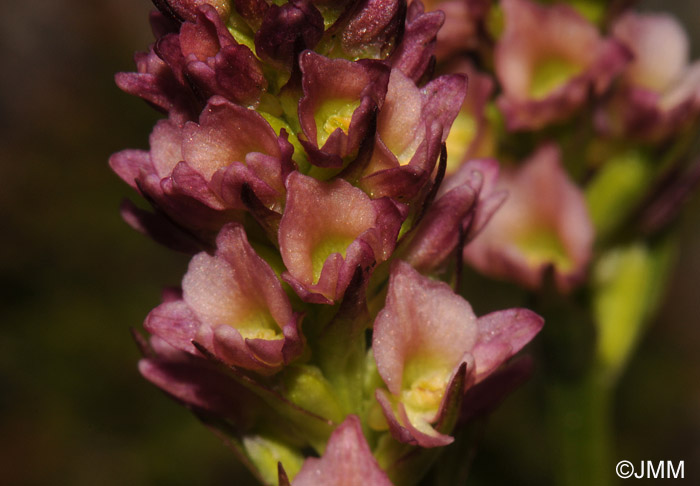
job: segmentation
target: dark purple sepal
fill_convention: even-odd
[[[169,115],[172,120],[182,123],[187,120],[195,119],[203,104],[192,92],[189,88],[181,83],[176,75],[164,60],[159,57],[151,46],[148,53],[137,53],[134,57],[138,72],[123,72],[115,74],[115,82],[120,89],[129,94],[142,98],[155,108]]]
[[[291,486],[291,485],[285,470],[281,462],[278,462],[278,486]]]
[[[207,242],[201,241],[176,224],[163,214],[156,212],[152,212],[139,208],[128,200],[124,200],[120,207],[120,213],[125,222],[141,233],[151,238],[156,242],[173,250],[189,254],[193,254],[208,247]]]
[[[377,140],[374,150],[377,155],[366,172],[370,173],[359,181],[359,186],[373,197],[390,197],[406,203],[416,198],[429,180],[440,153],[443,131],[439,124],[435,123],[428,127],[426,136],[407,165],[400,165],[391,151],[385,146],[381,140]],[[377,165],[372,166],[380,157],[386,162],[382,165],[388,168],[376,170]]]
[[[138,190],[137,180],[143,170],[148,171],[153,171],[150,155],[148,151],[130,149],[126,149],[112,155],[109,159],[109,164],[112,170],[125,182],[134,189]]]
[[[174,237],[178,232],[175,228],[180,228],[186,237],[176,237],[171,246],[176,246],[192,238],[201,242],[203,247],[209,247],[220,227],[227,222],[239,220],[242,216],[241,212],[226,207],[223,203],[210,189],[206,180],[188,164],[182,161],[182,153],[181,149],[182,129],[171,120],[161,120],[156,125],[150,137],[151,152],[128,150],[112,155],[109,163],[117,173],[140,192],[156,210],[158,217],[154,218],[141,211],[130,211],[125,215],[129,217],[130,224],[135,224],[137,228],[153,233],[158,241],[171,232]],[[159,213],[166,217],[167,222],[159,223]]]
[[[281,219],[281,214],[270,209],[262,203],[250,186],[244,184],[241,188],[241,200],[247,210],[253,217],[261,227],[269,239],[275,246],[279,247],[278,238],[279,227]]]
[[[404,201],[414,199],[429,180],[433,172],[444,141],[463,101],[466,89],[466,78],[462,75],[451,75],[438,78],[419,90],[413,81],[400,71],[394,68],[391,74],[386,99],[378,116],[376,141],[370,162],[365,169],[365,175],[358,184],[373,197],[388,196]]]
[[[456,188],[465,185],[479,188],[479,195],[473,216],[465,227],[464,242],[468,243],[476,237],[486,225],[491,218],[506,200],[508,195],[507,191],[496,189],[499,172],[499,163],[493,159],[473,159],[462,165],[458,171],[444,181],[436,197],[440,198]]]
[[[414,268],[423,273],[428,273],[441,266],[455,251],[462,236],[464,222],[472,220],[471,214],[475,208],[480,187],[475,188],[465,184],[450,191],[431,205],[420,223],[405,250],[405,258]]]
[[[200,9],[204,6],[211,8],[217,12],[217,16],[224,18],[231,12],[228,0],[153,0],[154,5],[164,14],[173,19],[180,21],[194,21]]]
[[[168,196],[176,198],[180,196],[188,196],[205,206],[215,210],[224,210],[225,206],[221,200],[210,190],[209,183],[200,172],[196,170],[186,161],[181,161],[175,167],[170,177],[162,180],[161,185],[164,193]]]
[[[228,420],[239,430],[245,430],[252,425],[258,409],[255,405],[259,400],[247,390],[203,358],[194,356],[174,348],[156,336],[150,338],[151,353],[139,361],[139,370],[144,377],[174,398],[195,411],[204,411]]]
[[[452,124],[457,115],[466,95],[467,89],[467,77],[461,73],[441,76],[433,80],[421,89],[421,94],[424,99],[424,104],[422,112],[422,116],[426,120],[437,121],[443,129],[441,142],[445,142]]]
[[[412,1],[408,8],[403,38],[394,51],[389,59],[391,66],[398,69],[415,82],[419,82],[424,76],[431,65],[431,60],[434,54],[437,34],[445,19],[444,13],[440,11],[425,13],[423,6],[419,1]]]
[[[192,343],[196,336],[200,323],[193,311],[182,299],[163,303],[151,311],[148,315],[144,323],[144,328],[151,334],[156,336],[175,348],[189,353],[198,356],[200,355]]]
[[[231,207],[244,209],[248,209],[242,199],[242,191],[244,185],[248,186],[253,192],[258,200],[268,202],[263,206],[273,205],[276,200],[280,198],[281,194],[258,177],[256,171],[240,162],[234,162],[227,167],[221,169],[213,175],[210,185],[215,192],[220,195],[226,204]]]
[[[372,58],[381,59],[389,55],[403,34],[406,11],[406,0],[364,0],[356,3],[352,10],[348,10],[346,15],[337,23],[343,25],[339,32],[341,48],[348,58]]]
[[[273,4],[267,9],[261,25],[255,36],[255,42],[256,52],[261,59],[278,67],[291,72],[300,52],[306,49],[313,49],[322,37],[324,30],[324,20],[317,8],[308,0],[293,0],[281,6]]]
[[[252,51],[247,47],[236,42],[213,7],[203,5],[197,12],[196,21],[184,23],[180,31],[179,44],[184,63],[186,78],[195,83],[205,99],[217,94],[243,105],[256,105],[267,84],[259,62]]]

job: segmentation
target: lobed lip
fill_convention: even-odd
[[[296,167],[291,158],[293,150],[284,131],[279,137],[264,118],[256,112],[232,103],[222,97],[216,96],[211,98],[199,118],[199,124],[189,120],[182,126],[172,120],[162,120],[157,123],[150,137],[150,151],[126,150],[113,155],[110,160],[111,167],[127,182],[155,204],[159,212],[180,226],[182,232],[196,236],[205,245],[212,244],[219,229],[227,222],[241,221],[247,207],[242,198],[243,186],[247,187],[268,208],[279,212],[284,204],[285,194],[284,179]]]
[[[303,93],[298,106],[299,120],[303,134],[302,143],[312,163],[324,167],[342,167],[344,158],[356,155],[362,141],[367,133],[372,112],[383,104],[388,80],[388,70],[385,65],[379,62],[353,62],[342,59],[330,59],[310,51],[304,51],[299,58],[299,63],[302,74],[302,87]],[[317,138],[317,113],[323,104],[333,100],[344,101],[348,103],[357,103],[358,107],[354,110],[347,131],[339,128],[330,134],[322,145]]]

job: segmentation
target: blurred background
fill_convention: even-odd
[[[136,195],[110,171],[106,161],[111,153],[126,148],[146,148],[151,127],[158,117],[146,104],[119,91],[112,82],[114,72],[133,70],[132,52],[145,49],[152,39],[147,24],[149,0],[40,0],[33,2],[4,2],[0,8],[0,51],[4,57],[0,88],[0,457],[0,483],[10,485],[245,485],[249,481],[231,453],[189,413],[142,379],[135,368],[139,356],[128,329],[139,328],[147,312],[159,302],[160,288],[178,283],[188,260],[160,247],[128,228],[117,213],[120,200]],[[700,196],[689,203],[682,220],[683,237],[679,259],[663,309],[645,336],[618,389],[615,420],[616,460],[685,460],[686,478],[699,478],[700,463]],[[473,484],[547,484],[548,466],[543,434],[528,417],[533,413],[531,392],[526,386],[511,396],[485,426],[483,442],[474,459]],[[696,0],[644,1],[646,9],[674,11],[693,37],[694,57],[700,57],[700,13]]]

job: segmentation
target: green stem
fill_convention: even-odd
[[[611,460],[612,444],[611,428],[612,388],[603,375],[594,369],[578,382],[559,383],[552,385],[548,394],[550,437],[554,445],[553,449],[557,455],[555,466],[556,484],[564,486],[605,486],[611,484],[615,476],[614,467]]]

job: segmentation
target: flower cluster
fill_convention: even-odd
[[[475,167],[486,177],[482,194],[508,192],[508,198],[481,235],[464,248],[463,260],[481,273],[495,279],[511,281],[529,290],[542,289],[550,278],[561,293],[569,293],[586,281],[587,269],[596,256],[593,249],[628,229],[653,233],[667,226],[700,177],[690,151],[700,115],[700,61],[690,64],[687,36],[677,21],[666,14],[639,14],[622,2],[509,0],[443,0],[429,5],[454,14],[438,36],[438,73],[466,73],[470,87],[447,139],[447,179],[441,190],[463,180]],[[504,168],[492,163],[492,169],[485,169],[489,157],[501,161]]]
[[[117,84],[127,92],[142,98],[167,115],[152,130],[149,150],[125,150],[111,157],[111,167],[153,206],[150,212],[124,202],[122,214],[132,226],[171,248],[193,254],[180,289],[169,291],[144,322],[151,339],[139,339],[144,357],[139,365],[142,375],[190,408],[224,437],[264,484],[408,484],[410,462],[427,464],[435,458],[428,450],[452,442],[451,429],[479,403],[493,403],[509,390],[511,383],[495,375],[489,388],[479,386],[535,336],[544,321],[526,309],[499,311],[477,318],[468,302],[449,285],[450,266],[462,259],[462,247],[476,235],[503,202],[504,193],[493,188],[498,165],[493,160],[474,161],[443,183],[447,169],[445,142],[466,96],[467,77],[459,72],[433,78],[436,36],[445,14],[425,11],[420,2],[384,1],[313,2],[308,0],[271,3],[262,0],[205,2],[161,0],[150,20],[157,42],[136,57],[137,72],[117,74]],[[309,449],[323,457],[306,459]]]
[[[149,150],[125,150],[112,156],[110,167],[153,206],[150,212],[125,201],[121,214],[130,225],[166,246],[193,256],[179,289],[169,291],[144,322],[150,339],[137,338],[142,349],[141,374],[188,407],[223,437],[262,483],[299,486],[317,484],[414,485],[436,460],[435,449],[452,443],[455,428],[498,402],[524,374],[508,361],[540,331],[544,319],[530,310],[514,308],[477,316],[463,296],[463,266],[534,292],[544,290],[568,296],[584,285],[597,248],[631,227],[653,233],[667,224],[700,175],[671,159],[672,172],[653,163],[668,146],[694,130],[700,111],[700,71],[687,60],[687,40],[674,20],[592,2],[537,2],[533,0],[446,0],[424,4],[417,0],[289,0],[154,0],[157,10],[150,19],[156,42],[136,57],[137,72],[117,74],[118,87],[147,101],[166,116],[153,127]]]

